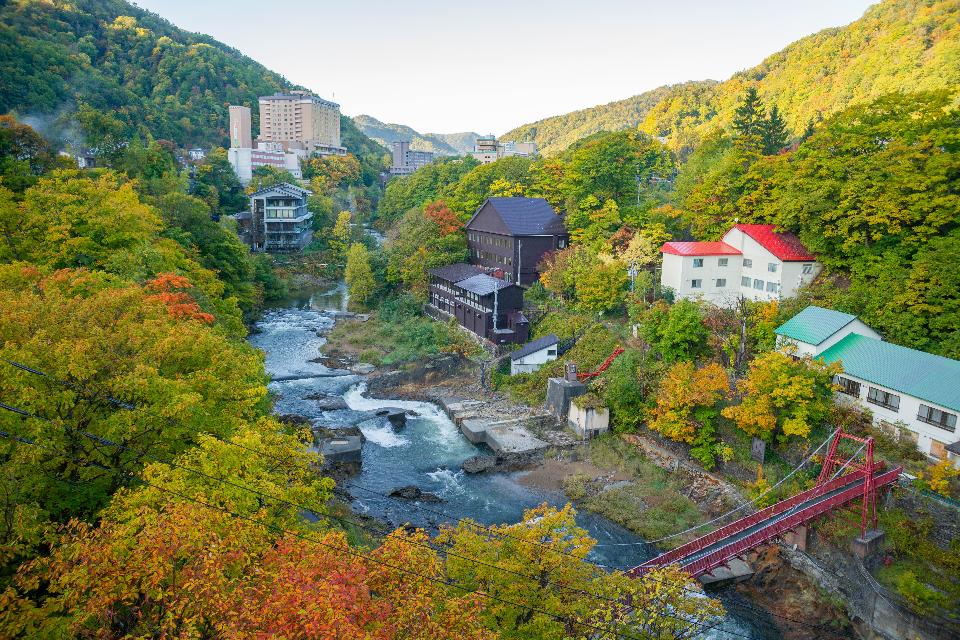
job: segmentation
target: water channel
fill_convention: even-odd
[[[354,498],[353,509],[396,526],[406,522],[434,531],[437,525],[454,523],[465,516],[486,525],[519,522],[525,509],[547,502],[559,506],[567,502],[563,494],[539,491],[519,482],[520,474],[466,474],[459,469],[463,460],[490,450],[468,442],[438,406],[424,402],[373,399],[366,395],[363,377],[331,369],[315,361],[325,340],[321,335],[333,325],[335,312],[346,310],[347,297],[343,284],[328,289],[306,292],[287,299],[263,315],[249,341],[266,354],[266,371],[276,380],[269,386],[276,398],[276,413],[302,415],[318,426],[335,427],[356,424],[359,413],[390,406],[413,411],[403,430],[395,431],[386,423],[361,426],[366,440],[362,453],[362,470],[345,485]],[[576,519],[599,542],[589,559],[606,567],[623,569],[635,566],[655,553],[638,536],[602,517],[581,510]],[[774,637],[760,630],[764,625],[753,615],[733,613],[718,627],[701,636],[718,640]],[[443,499],[441,504],[422,505],[386,496],[394,489],[412,484]],[[348,409],[322,410],[315,399],[321,396],[342,396]],[[721,596],[729,610],[738,610],[739,600],[731,594]],[[282,382],[276,378],[296,378]]]

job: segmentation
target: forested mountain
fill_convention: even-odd
[[[227,144],[228,104],[244,104],[254,108],[254,131],[257,127],[256,97],[294,86],[282,76],[207,35],[184,31],[160,17],[121,0],[27,1],[0,3],[0,113],[13,112],[34,124],[48,137],[81,141],[89,131],[126,138],[136,134],[174,141],[179,145],[208,147]],[[342,130],[347,146],[359,154],[382,151],[362,134],[348,118],[342,117]]]
[[[463,155],[473,150],[478,134],[474,132],[465,132],[448,134],[426,133],[422,134],[405,125],[385,123],[369,115],[357,115],[353,119],[355,123],[364,134],[385,146],[392,142],[404,140],[411,141],[411,147],[416,150],[431,151],[439,155]]]
[[[625,100],[578,111],[524,125],[504,134],[504,138],[534,139],[546,154],[556,153],[582,137],[598,131],[611,131],[637,126],[647,133],[666,138],[673,149],[689,151],[712,130],[729,125],[739,97],[748,86],[755,86],[764,103],[781,109],[789,131],[798,135],[809,122],[891,92],[933,90],[960,84],[960,4],[954,0],[885,0],[869,8],[860,19],[844,27],[827,29],[799,40],[750,69],[738,73],[723,82],[694,82],[656,89]]]

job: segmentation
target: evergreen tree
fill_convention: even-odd
[[[763,132],[763,152],[766,156],[775,154],[787,146],[788,139],[788,135],[785,122],[777,106],[775,104],[770,110],[767,118],[764,123]]]
[[[736,142],[742,149],[758,150],[764,146],[764,135],[766,127],[766,119],[764,106],[755,88],[750,87],[745,92],[735,112],[732,126],[737,135]]]

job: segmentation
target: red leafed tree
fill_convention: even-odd
[[[55,629],[63,629],[63,615],[68,616],[70,636],[80,638],[162,637],[169,638],[213,637],[231,639],[283,637],[287,638],[393,640],[493,640],[497,635],[484,629],[478,618],[482,602],[475,596],[444,585],[444,565],[432,548],[417,546],[426,542],[426,535],[397,530],[371,553],[350,548],[342,532],[311,532],[302,537],[291,534],[279,538],[255,523],[191,503],[169,503],[159,512],[147,508],[98,525],[74,524],[49,558],[22,568],[15,582],[25,594],[42,581],[49,587],[43,609],[61,613],[46,620]],[[17,629],[0,629],[15,634]]]
[[[209,324],[213,324],[214,316],[201,310],[200,306],[188,291],[192,289],[192,285],[187,278],[171,273],[163,273],[147,283],[146,288],[152,293],[146,298],[149,300],[158,301],[165,305],[169,314],[175,318],[181,318],[194,319]]]
[[[437,224],[439,228],[441,236],[445,236],[462,229],[462,224],[455,213],[441,200],[427,203],[424,207],[424,213],[427,218]]]

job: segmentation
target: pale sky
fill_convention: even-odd
[[[295,82],[341,104],[345,115],[369,114],[383,121],[409,125],[421,133],[471,131],[500,134],[516,126],[545,117],[629,97],[661,85],[700,79],[725,79],[807,34],[855,21],[872,2],[866,0],[552,0],[270,0],[139,0],[137,4],[188,30],[209,34]]]

